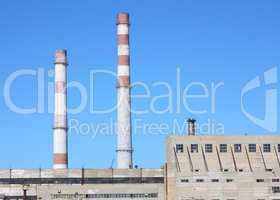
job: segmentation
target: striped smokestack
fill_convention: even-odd
[[[58,49],[60,50],[56,50],[55,57],[55,103],[53,135],[53,169],[64,169],[68,168],[68,155],[67,132],[67,87],[66,89],[67,83],[67,51],[62,49]]]
[[[133,164],[132,159],[132,154],[133,150],[132,147],[131,124],[131,120],[130,85],[130,66],[129,43],[129,13],[119,13],[117,16],[117,26],[118,48],[118,82],[117,86],[118,94],[118,108],[117,117],[118,123],[117,121],[118,126],[117,141],[117,168],[125,169],[126,168],[132,168]]]

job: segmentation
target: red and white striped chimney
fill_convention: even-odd
[[[117,122],[118,126],[117,135],[117,168],[124,169],[133,167],[132,154],[133,150],[132,147],[131,124],[131,104],[130,99],[131,101],[130,92],[130,66],[129,43],[129,13],[119,13],[117,16],[117,26],[118,48],[118,82],[117,86],[118,94],[118,101]]]
[[[67,123],[67,87],[66,89],[67,83],[67,51],[63,49],[57,49],[55,55],[55,103],[53,135],[53,169],[64,169],[68,168],[68,154]]]

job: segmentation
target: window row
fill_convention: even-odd
[[[62,199],[83,198],[87,199],[104,198],[141,198],[157,198],[158,196],[158,194],[156,193],[136,193],[132,194],[126,193],[122,193],[104,194],[81,194],[75,193],[77,194],[51,194],[52,199]]]
[[[259,146],[259,150],[265,153],[269,153],[272,152],[272,145],[270,144],[263,144],[261,148],[261,146]],[[221,153],[225,153],[229,151],[229,147],[232,148],[231,145],[225,144],[220,144],[219,147],[219,152]],[[248,147],[246,146],[248,152],[253,153],[257,152],[257,149],[258,145],[256,144],[248,144]],[[233,144],[233,151],[237,153],[241,153],[243,151],[242,147],[244,146],[241,144]],[[190,148],[190,152],[193,153],[198,153],[199,151],[199,145],[197,144],[191,144]],[[213,151],[213,144],[205,144],[204,147],[206,153],[212,153]],[[184,145],[182,144],[176,144],[176,152],[179,153],[183,153],[184,151]],[[280,152],[280,144],[278,144],[277,147],[277,151]]]
[[[205,182],[205,179],[195,179],[195,182],[200,183]],[[181,179],[181,183],[188,183],[190,182],[189,179]],[[256,182],[259,183],[264,183],[265,181],[265,179],[256,179]],[[276,178],[271,180],[273,183],[280,182],[280,179]],[[211,179],[210,182],[220,182],[220,179]],[[234,179],[226,179],[225,182],[230,183],[230,182],[234,182]]]
[[[206,182],[205,181],[205,179],[196,179],[195,182],[200,183]],[[181,183],[189,183],[190,182],[189,179],[181,179]],[[221,181],[218,179],[211,179],[210,182],[216,183]],[[230,182],[234,182],[234,180],[232,179],[226,179],[225,182],[230,183]]]

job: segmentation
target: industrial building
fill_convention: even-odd
[[[189,199],[220,200],[275,200],[280,199],[280,164],[279,160],[280,148],[280,138],[277,136],[200,136],[191,135],[187,136],[171,136],[167,141],[166,156],[167,154],[167,187],[168,199],[189,200]]]
[[[166,161],[159,169],[141,169],[133,168],[133,149],[131,131],[130,69],[129,44],[129,14],[120,12],[117,16],[118,66],[118,81],[117,85],[118,99],[118,107],[117,160],[117,169],[68,169],[67,110],[67,50],[57,50],[55,56],[55,105],[53,129],[53,169],[0,169],[0,199],[27,200],[73,199],[78,200],[88,199],[137,200],[236,200],[280,200],[280,137],[276,136],[202,136],[196,135],[195,120],[189,118],[186,135],[182,136],[171,135],[166,142]]]

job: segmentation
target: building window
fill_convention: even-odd
[[[242,152],[242,145],[240,144],[234,144],[234,151],[238,153],[238,152]]]
[[[256,152],[256,144],[249,144],[249,152],[253,153]]]
[[[261,183],[265,182],[264,181],[264,179],[257,179],[256,182]]]
[[[219,179],[212,179],[211,182],[219,182]]]
[[[280,144],[276,145],[278,146],[278,151],[280,154]]]
[[[194,153],[198,153],[198,144],[191,144],[191,152]]]
[[[272,192],[275,193],[280,193],[280,187],[278,186],[273,186],[272,188]]]
[[[271,145],[269,144],[263,144],[263,152],[267,153],[271,152]]]
[[[232,179],[226,179],[226,182],[229,183],[235,181]]]
[[[204,179],[198,179],[195,181],[199,183],[204,182]]]
[[[181,179],[181,183],[188,183],[190,181],[187,179]]]
[[[222,153],[226,153],[227,151],[227,144],[220,144],[220,152]]]
[[[183,148],[183,144],[176,144],[176,153],[183,153],[184,149]]]
[[[210,153],[214,152],[213,151],[213,145],[211,144],[205,144],[205,152]]]
[[[142,198],[148,199],[146,198],[158,198],[158,193],[120,193],[102,194],[80,194],[76,193],[74,194],[52,194],[51,197],[53,199],[93,199],[120,199],[118,198],[125,199],[133,199],[138,198],[136,199]],[[21,197],[20,199],[22,199]]]
[[[276,178],[278,179],[272,179],[272,182],[280,182],[280,179]]]

